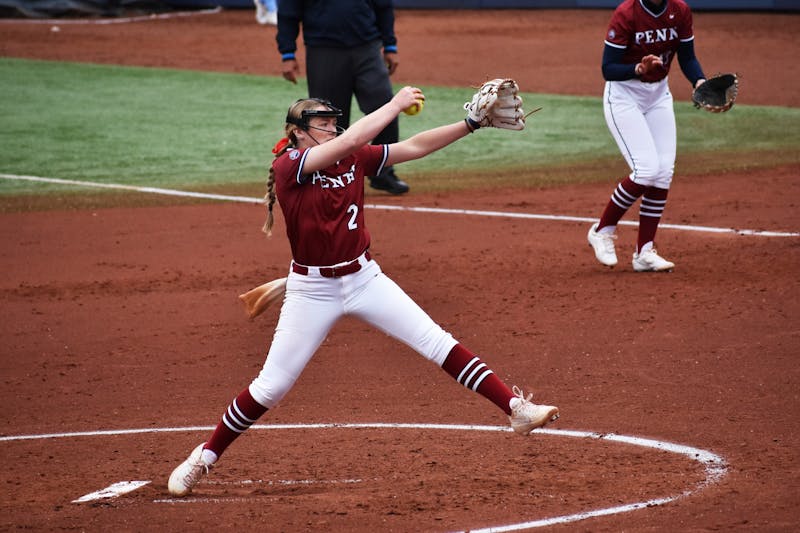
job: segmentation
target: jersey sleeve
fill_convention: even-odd
[[[388,145],[365,145],[354,154],[364,167],[364,176],[374,176],[378,174],[382,171],[388,156]]]
[[[607,29],[604,41],[606,45],[619,49],[626,49],[631,35],[631,27],[630,22],[624,15],[622,11],[618,9],[614,13]]]
[[[681,7],[680,23],[678,27],[678,37],[681,42],[686,42],[694,39],[693,28],[693,18],[692,13],[688,5],[684,4]]]
[[[303,164],[309,150],[299,150],[292,148],[276,159],[273,163],[273,167],[276,176],[284,176],[292,182],[296,184],[301,184],[306,180],[307,176],[301,174]]]

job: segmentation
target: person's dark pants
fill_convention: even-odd
[[[351,103],[354,94],[360,110],[365,114],[371,113],[389,101],[394,95],[386,64],[383,59],[381,41],[375,41],[364,45],[352,48],[310,47],[306,49],[307,75],[309,97],[326,99],[342,110],[343,116],[337,121],[340,126],[346,128],[350,125]],[[373,144],[390,144],[399,141],[399,121],[395,119],[373,140]]]

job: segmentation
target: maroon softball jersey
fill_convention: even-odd
[[[370,245],[370,236],[365,224],[363,209],[365,176],[377,175],[384,166],[388,153],[387,145],[367,145],[329,167],[312,173],[304,173],[303,165],[310,148],[304,150],[290,149],[273,162],[276,195],[285,219],[287,234],[294,260],[301,265],[320,266],[333,265],[353,260],[363,253]]]
[[[646,55],[652,54],[661,57],[664,68],[642,77],[642,81],[653,82],[661,80],[667,76],[672,61],[681,42],[693,40],[693,26],[691,10],[683,0],[667,0],[659,11],[653,12],[646,8],[641,0],[626,0],[616,8],[609,24],[605,39],[606,45],[625,50],[624,63],[636,64]]]

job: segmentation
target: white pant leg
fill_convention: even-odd
[[[669,189],[672,181],[676,156],[676,148],[677,142],[676,123],[671,92],[667,91],[647,110],[645,116],[658,155],[659,169],[655,177],[650,185],[664,189]]]
[[[343,313],[340,285],[336,279],[305,276],[290,272],[287,281],[285,297],[269,353],[260,373],[252,382],[249,388],[251,394],[258,403],[268,408],[273,408],[289,391],[330,330]]]
[[[372,261],[357,274],[343,278],[346,283],[351,282],[358,287],[348,293],[345,305],[346,312],[361,319],[387,334],[399,340],[439,366],[441,366],[449,353],[457,343],[450,333],[445,331],[423,310],[392,280],[383,273],[376,262]],[[369,280],[365,285],[360,283],[359,277],[365,277]]]
[[[653,103],[661,98],[663,87],[659,84],[645,84],[635,80],[623,82],[606,82],[603,101],[605,119],[608,127],[631,171],[630,178],[634,183],[651,186],[661,173],[661,159],[658,146],[645,112]]]

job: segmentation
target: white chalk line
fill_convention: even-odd
[[[206,485],[237,486],[254,485],[277,486],[299,486],[353,484],[361,483],[365,480],[357,479],[327,480],[307,480],[247,480],[226,482],[222,481],[204,480],[200,483]],[[196,503],[206,504],[211,503],[238,503],[263,501],[263,497],[226,497],[222,498],[216,497],[185,497],[183,498],[169,498],[155,499],[151,502],[158,504],[168,504],[173,505],[177,504]]]
[[[262,485],[269,486],[300,486],[323,485],[356,484],[364,481],[360,479],[325,480],[302,479],[300,480],[251,480],[229,481],[204,480],[200,483],[207,485],[232,486]],[[105,499],[115,498],[135,490],[150,483],[150,479],[140,481],[120,481],[100,490],[89,493],[74,500],[70,503],[85,503]],[[152,501],[156,503],[186,503],[190,502],[197,503],[213,503],[254,501],[260,499],[253,497],[232,497],[230,498],[202,498],[180,499],[157,499]]]
[[[202,503],[200,504],[236,503],[245,503],[263,501],[263,498],[247,497],[206,498],[206,497],[202,498],[188,497],[190,498],[170,499],[155,499],[151,502],[158,504],[168,504],[172,505],[189,504]]]
[[[316,479],[301,479],[299,480],[250,480],[228,481],[204,480],[203,484],[211,485],[230,486],[258,485],[275,486],[316,485],[356,484],[364,482],[363,479],[320,480]]]
[[[101,183],[55,178],[47,178],[32,176],[0,174],[0,178],[11,180],[20,180],[67,185],[132,191],[142,193],[147,193],[174,196],[238,202],[258,204],[263,204],[263,199],[247,197],[222,195],[183,191],[153,187],[145,187],[119,184]]]
[[[670,442],[631,436],[572,430],[543,429],[534,430],[534,434],[542,434],[554,436],[603,440],[659,450],[684,456],[703,465],[705,473],[705,479],[680,494],[617,506],[521,523],[501,525],[480,529],[472,529],[468,531],[484,533],[530,529],[579,521],[595,517],[629,512],[648,507],[663,505],[688,496],[708,486],[719,482],[727,473],[727,464],[724,458],[707,450]],[[316,424],[297,424],[253,425],[249,430],[314,429],[409,429],[502,432],[513,431],[506,426],[394,423],[320,423]],[[185,432],[212,431],[215,426],[183,427],[130,429],[6,436],[0,437],[0,441],[22,441],[27,440],[141,434],[146,433]],[[232,501],[250,501],[250,499],[203,498],[187,499],[155,499],[153,503],[220,503]]]
[[[235,196],[184,191],[154,187],[142,187],[122,184],[102,183],[54,178],[7,174],[0,173],[0,178],[10,180],[21,180],[66,185],[136,191],[135,192],[187,197],[263,205],[263,198]],[[593,223],[597,218],[562,215],[557,215],[464,209],[457,209],[370,204],[365,204],[365,208],[426,213],[451,214],[472,216],[495,217]],[[748,229],[722,228],[717,227],[660,223],[658,228],[663,229],[749,236],[772,237],[800,237],[800,232],[765,231]],[[630,221],[620,221],[618,225],[638,226],[638,222]]]
[[[199,10],[193,11],[183,11],[159,14],[154,14],[130,17],[103,18],[95,19],[88,18],[80,19],[73,18],[41,19],[20,19],[10,18],[0,19],[0,23],[11,24],[19,23],[26,24],[47,24],[56,26],[65,25],[104,25],[143,22],[154,20],[160,20],[201,15],[215,14],[221,12],[222,8],[218,6],[212,9]]]

